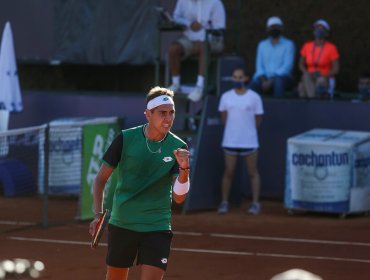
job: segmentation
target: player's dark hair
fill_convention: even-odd
[[[148,92],[148,93],[146,97],[146,103],[147,103],[151,100],[159,96],[164,95],[170,96],[172,99],[174,96],[174,92],[166,88],[161,87],[157,86],[153,88]]]

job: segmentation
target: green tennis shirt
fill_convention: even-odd
[[[173,176],[178,175],[178,165],[175,157],[173,153],[175,149],[186,147],[186,143],[170,131],[161,142],[150,141],[146,138],[143,131],[143,125],[140,126],[124,130],[121,135],[115,139],[103,158],[104,164],[118,169],[118,178],[113,200],[113,204],[110,223],[116,226],[135,231],[145,232],[150,231],[167,230],[171,230],[171,211]]]

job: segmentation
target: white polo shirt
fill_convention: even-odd
[[[255,92],[249,89],[244,94],[238,95],[233,88],[232,90],[225,92],[221,97],[218,110],[221,112],[227,112],[227,116],[225,126],[222,143],[222,147],[235,148],[258,148],[259,146],[255,115],[260,115],[264,114],[262,101],[261,97]]]
[[[174,21],[178,23],[183,24],[187,27],[183,34],[190,40],[193,41],[205,41],[205,29],[225,29],[226,23],[226,19],[224,6],[220,0],[178,0],[173,15]],[[196,32],[191,30],[190,27],[191,23],[196,21],[202,24],[203,28]]]

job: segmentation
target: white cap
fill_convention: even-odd
[[[268,19],[266,25],[267,29],[268,28],[272,26],[275,25],[283,26],[283,23],[280,17],[274,16],[269,18]]]
[[[323,19],[318,19],[320,20],[316,20],[314,24],[314,27],[318,25],[322,25],[326,30],[330,31],[330,26],[327,21]]]
[[[292,269],[287,271],[286,271],[277,275],[276,275],[272,278],[269,280],[324,280],[319,276],[309,272],[302,269]]]

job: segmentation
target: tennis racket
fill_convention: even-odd
[[[107,208],[99,219],[97,224],[95,230],[91,243],[91,248],[95,249],[97,247],[104,232],[104,230],[109,220],[110,216],[110,212]]]

